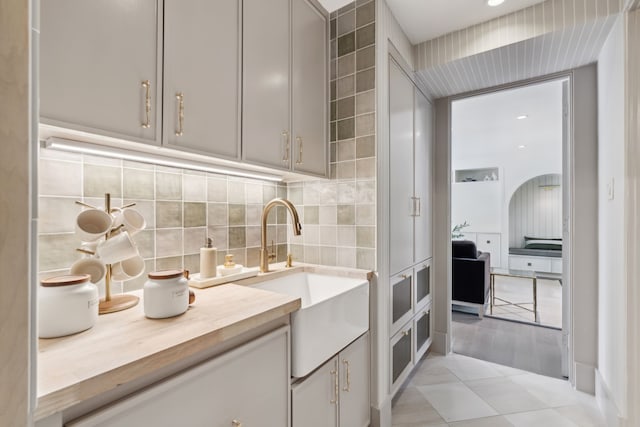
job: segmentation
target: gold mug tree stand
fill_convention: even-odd
[[[121,311],[133,307],[138,304],[139,300],[138,296],[125,294],[115,295],[111,295],[112,265],[110,264],[105,264],[106,269],[105,282],[105,297],[100,299],[99,306],[99,314],[106,314]],[[111,197],[110,193],[105,193],[105,210],[110,216],[112,212],[111,203]],[[118,231],[123,225],[111,229],[105,233],[105,239],[109,239],[113,233]],[[117,209],[120,210],[129,207],[135,206],[135,202]],[[81,205],[92,208],[94,207],[81,202],[75,202]],[[93,252],[80,249],[78,251],[90,254],[94,254]]]

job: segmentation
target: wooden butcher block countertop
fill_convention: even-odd
[[[196,300],[186,313],[172,318],[151,320],[144,316],[142,300],[133,308],[119,312],[100,316],[95,326],[89,330],[63,338],[39,339],[38,362],[38,402],[35,419],[40,419],[64,410],[86,400],[114,390],[122,385],[143,379],[154,373],[222,344],[267,324],[283,317],[300,308],[300,299],[241,285],[226,284],[207,289],[195,290]],[[135,291],[139,296],[143,291]]]

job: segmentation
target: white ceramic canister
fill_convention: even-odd
[[[190,294],[188,286],[188,280],[185,276],[184,272],[179,270],[166,270],[162,271],[148,273],[148,281],[145,283],[143,296],[144,310],[145,315],[150,318],[166,318],[180,315],[186,311],[190,302]]]
[[[94,326],[98,318],[99,295],[97,286],[90,282],[90,274],[70,275],[52,277],[41,281],[41,285],[38,290],[38,333],[40,338],[54,338],[68,335],[83,331]]]

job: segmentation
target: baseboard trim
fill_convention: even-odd
[[[579,391],[593,395],[595,394],[595,367],[591,365],[584,364],[579,362],[575,362],[575,388]]]
[[[370,427],[392,427],[392,410],[391,412],[392,404],[391,399],[388,397],[386,397],[380,408],[372,407],[370,409]]]
[[[599,409],[605,420],[607,426],[612,427],[625,427],[625,421],[616,403],[612,397],[612,394],[606,382],[602,377],[599,370],[595,369],[595,396]]]

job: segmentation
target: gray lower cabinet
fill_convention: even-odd
[[[307,377],[292,386],[292,427],[365,427],[370,425],[370,390],[369,333],[367,332]]]
[[[230,159],[240,159],[240,93],[241,19],[241,2],[234,0],[164,0],[164,60],[163,145],[174,148],[202,153]]]
[[[327,16],[309,0],[243,0],[243,82],[242,105],[242,158],[247,162],[284,170],[291,170],[319,176],[327,176],[327,113],[328,57]],[[265,23],[269,23],[269,31],[265,31]]]
[[[161,7],[156,0],[141,0],[130,2],[116,2],[109,0],[59,0],[41,2],[40,7],[41,26],[39,67],[40,93],[40,119],[41,123],[147,143],[160,144],[161,94],[161,74],[159,70],[158,22],[162,14]]]
[[[103,409],[66,424],[71,427],[143,426],[166,427],[184,426],[195,427],[289,426],[289,381],[288,334],[289,328],[285,327],[275,331],[158,384]]]

